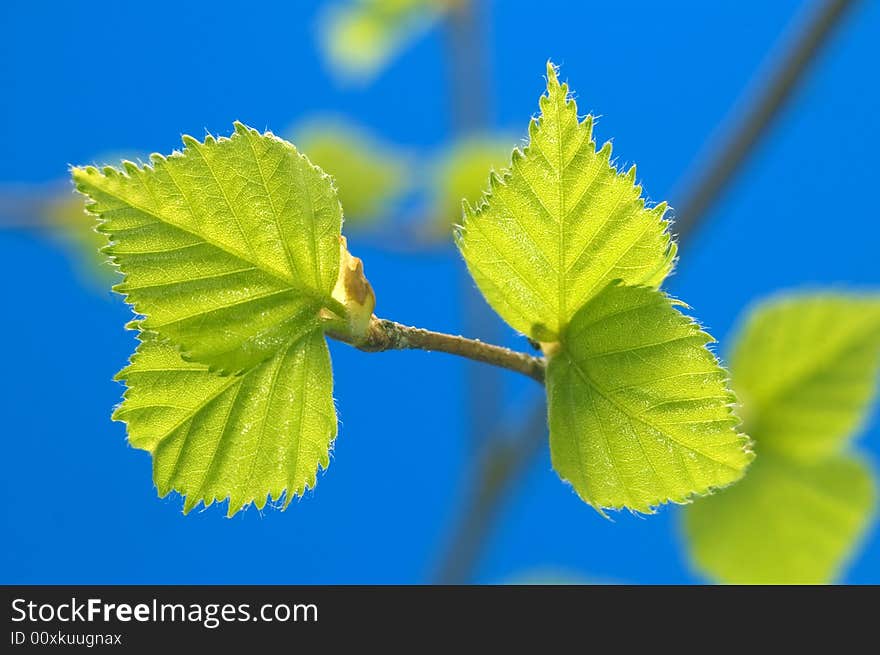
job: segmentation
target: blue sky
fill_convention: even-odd
[[[229,521],[215,508],[183,518],[180,498],[157,499],[150,481],[150,458],[126,445],[123,427],[108,420],[122,390],[112,379],[134,345],[123,325],[131,315],[120,299],[82,279],[75,256],[59,242],[36,232],[0,230],[0,269],[5,295],[0,323],[6,371],[0,382],[3,412],[2,545],[0,579],[5,582],[271,583],[428,582],[457,513],[474,451],[464,415],[463,364],[450,357],[420,353],[367,355],[335,343],[332,348],[341,426],[332,462],[314,490],[283,513],[249,511]],[[230,2],[72,3],[45,6],[13,0],[0,6],[0,183],[36,183],[64,178],[68,163],[88,163],[103,152],[170,152],[183,134],[230,133],[233,119],[280,132],[299,120],[325,111],[352,117],[394,142],[417,150],[438,151],[451,136],[443,33],[434,31],[412,46],[370,85],[345,85],[332,75],[316,48],[315,28],[324,3],[281,3],[269,8]],[[598,138],[612,138],[619,163],[635,163],[650,199],[666,200],[759,71],[804,2],[761,2],[534,3],[497,0],[487,18],[492,123],[503,132],[523,136],[543,88],[544,63],[551,58],[575,90],[581,111],[599,114]],[[825,287],[871,290],[880,287],[875,153],[880,151],[880,89],[865,63],[880,60],[880,4],[865,2],[848,18],[774,129],[686,249],[668,290],[685,300],[724,348],[739,316],[751,303],[779,290]],[[647,518],[621,514],[606,522],[557,479],[545,449],[503,510],[476,576],[480,582],[503,581],[536,569],[562,569],[590,579],[653,583],[696,582],[683,550],[677,507]],[[364,259],[384,317],[455,333],[462,331],[462,262],[451,248],[417,258],[352,238],[352,250]],[[880,583],[880,534],[875,526],[844,580]],[[538,390],[506,377],[507,421],[514,421]],[[880,430],[872,419],[857,446],[880,461]],[[499,328],[508,344],[523,349],[523,341],[506,328]]]

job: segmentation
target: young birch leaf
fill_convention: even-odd
[[[167,157],[152,155],[151,164],[141,167],[125,161],[122,172],[113,168],[74,168],[72,174],[78,189],[92,200],[89,210],[101,217],[99,228],[112,240],[107,250],[124,275],[124,282],[116,287],[144,318],[141,328],[158,332],[179,346],[185,358],[225,373],[243,371],[267,359],[317,328],[321,308],[345,312],[331,296],[339,270],[342,212],[329,177],[311,163],[290,144],[268,133],[262,134],[237,122],[231,138],[207,137],[203,143],[185,135],[184,150]]]
[[[523,151],[514,150],[510,170],[490,179],[490,190],[476,208],[465,205],[464,224],[457,233],[457,241],[473,278],[492,307],[516,329],[539,341],[556,341],[576,311],[616,278],[630,285],[658,286],[673,267],[675,251],[664,215],[666,204],[648,209],[635,182],[635,168],[620,174],[611,163],[611,143],[606,143],[598,152],[592,137],[592,116],[580,121],[566,85],[559,82],[554,66],[547,64],[548,91],[540,100],[540,117],[530,123],[528,144]]]
[[[689,507],[685,516],[685,531],[689,539],[692,556],[698,569],[720,582],[735,584],[819,584],[833,582],[867,528],[876,500],[876,492],[869,468],[860,458],[844,455],[832,455],[818,462],[804,462],[762,452],[744,480],[719,494],[700,500]]]
[[[713,340],[689,318],[681,314],[667,296],[656,289],[612,284],[605,287],[576,314],[563,333],[559,351],[550,358],[546,378],[552,464],[560,476],[571,483],[582,499],[599,510],[625,508],[651,513],[653,507],[669,501],[684,502],[693,494],[705,493],[739,479],[752,458],[747,438],[737,431],[738,420],[730,410],[735,398],[727,385],[726,374],[706,345]]]
[[[253,501],[261,510],[269,497],[278,500],[286,490],[286,504],[295,496],[314,486],[319,465],[326,469],[337,426],[332,396],[332,376],[329,355],[322,331],[313,330],[279,348],[272,357],[239,376],[221,376],[210,371],[207,366],[184,361],[174,346],[150,332],[141,333],[142,340],[129,366],[117,375],[129,387],[113,419],[126,422],[131,445],[153,453],[154,480],[162,497],[173,490],[185,496],[184,513],[204,501],[205,507],[229,497],[229,516]]]
[[[857,431],[874,396],[880,361],[880,298],[822,294],[791,297],[763,305],[752,314],[733,352],[731,370],[734,385],[744,405],[744,416],[749,432],[764,450],[777,451],[786,455],[812,459],[840,449]]]

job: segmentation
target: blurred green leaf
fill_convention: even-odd
[[[434,238],[449,239],[452,226],[462,221],[462,200],[473,205],[477,204],[484,192],[488,191],[491,171],[501,171],[510,166],[513,139],[508,140],[497,136],[483,135],[466,138],[452,145],[449,150],[440,156],[429,176],[429,187],[430,204],[428,229]]]
[[[388,216],[395,201],[406,188],[408,182],[407,159],[402,153],[360,128],[341,119],[312,119],[293,131],[293,140],[303,152],[308,153],[309,158],[334,178],[337,193],[344,210],[346,228],[364,227]]]
[[[326,56],[334,68],[341,76],[366,81],[378,74],[400,50],[430,28],[450,6],[461,0],[349,0],[345,3],[329,8],[321,26],[320,41]]]
[[[859,458],[846,455],[833,455],[815,463],[800,462],[767,453],[761,453],[742,481],[716,495],[698,500],[685,514],[685,525],[693,558],[698,568],[719,581],[736,584],[819,584],[834,581],[868,524],[877,497],[869,466]]]
[[[747,431],[755,440],[759,456],[742,482],[686,509],[685,528],[694,564],[709,577],[727,583],[825,583],[833,581],[855,549],[868,524],[877,498],[869,465],[858,456],[843,452],[862,424],[874,397],[880,359],[880,298],[824,293],[783,297],[762,304],[753,311],[734,347],[731,365],[734,388],[740,398]]]
[[[874,395],[880,362],[880,298],[826,294],[784,298],[763,304],[752,313],[731,355],[731,370],[735,388],[742,402],[749,433],[759,442],[763,451],[774,450],[788,455],[811,459],[837,450],[852,438],[863,421]]]

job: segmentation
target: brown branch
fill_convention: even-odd
[[[371,321],[366,336],[358,340],[345,334],[329,331],[328,335],[366,352],[381,352],[385,351],[414,349],[452,354],[475,361],[510,370],[527,376],[542,384],[544,380],[545,363],[543,357],[537,357],[502,347],[485,343],[478,340],[407,326],[385,319],[380,319],[374,316]]]

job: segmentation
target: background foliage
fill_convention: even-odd
[[[110,378],[131,351],[133,335],[120,329],[129,310],[75,275],[79,257],[38,230],[1,230],[0,264],[7,294],[0,326],[10,372],[1,382],[7,469],[2,479],[4,540],[0,572],[7,582],[407,582],[428,580],[462,499],[459,491],[472,456],[460,383],[465,366],[450,358],[413,353],[367,357],[335,344],[330,347],[346,406],[329,477],[285,515],[251,512],[229,522],[216,510],[181,519],[179,498],[158,502],[148,484],[149,456],[132,452],[107,414],[121,390]],[[180,133],[226,132],[233,119],[280,132],[324,113],[357,117],[369,133],[395,147],[441,162],[452,143],[444,31],[428,31],[366,84],[329,68],[317,45],[326,16],[324,3],[300,3],[247,13],[234,3],[154,3],[143,9],[104,2],[45,10],[16,0],[0,7],[4,36],[0,41],[0,90],[15,101],[0,104],[0,177],[4,190],[45,193],[71,162],[101,162],[106,152],[172,150]],[[498,132],[518,138],[543,86],[542,65],[551,56],[576,83],[581,110],[599,113],[598,138],[614,137],[615,151],[637,163],[649,197],[674,201],[677,181],[745,88],[802,2],[756,3],[751,11],[733,3],[640,3],[638,11],[622,6],[563,2],[536,13],[531,2],[494,2],[485,23],[490,42],[489,115]],[[845,23],[770,137],[699,235],[667,288],[685,299],[725,348],[738,315],[753,301],[780,289],[816,286],[878,287],[876,252],[880,231],[868,196],[880,134],[875,117],[880,93],[860,64],[877,58],[880,6],[864,2]],[[699,581],[681,546],[679,510],[667,508],[648,521],[621,513],[607,523],[557,480],[546,448],[507,506],[476,580],[501,581],[535,568],[567,570],[587,577],[638,582]],[[430,192],[415,192],[401,199],[394,230],[352,238],[352,250],[366,259],[382,312],[408,322],[459,333],[466,318],[456,291],[463,263],[451,247],[437,246],[416,258],[406,250],[415,217],[429,214]],[[874,583],[880,579],[880,539],[875,526],[843,580]],[[505,378],[508,414],[514,422],[535,391],[527,382]],[[876,459],[880,453],[880,434],[872,421],[858,445]],[[429,176],[412,167],[405,184],[426,187]],[[522,350],[526,345],[509,330],[499,328],[505,342]],[[376,415],[391,395],[401,410]],[[3,221],[21,217],[6,206]]]

